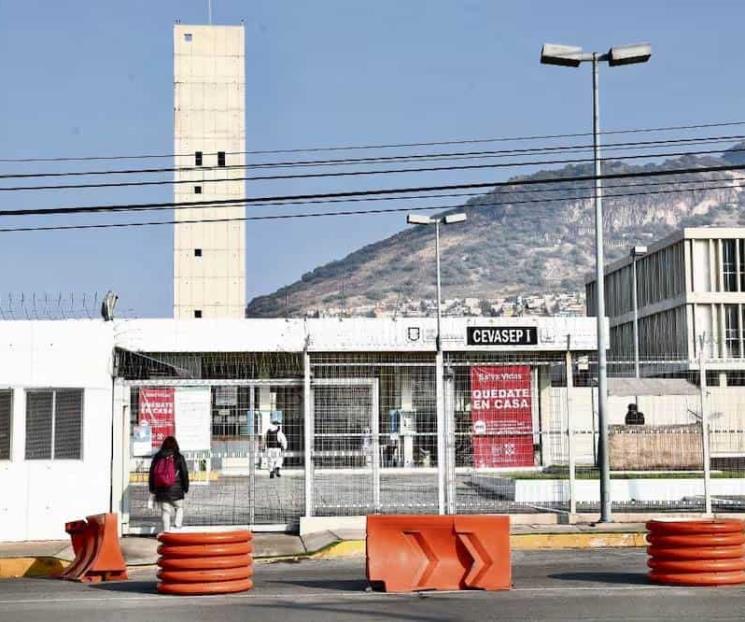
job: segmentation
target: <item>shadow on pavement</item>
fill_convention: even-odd
[[[645,573],[613,572],[569,572],[548,575],[549,578],[568,581],[578,581],[592,583],[621,584],[632,585],[651,585]]]
[[[89,586],[94,589],[108,591],[129,593],[150,594],[157,594],[156,585],[155,581],[130,581],[124,581],[106,582],[95,584]]]
[[[271,581],[266,583],[281,585],[304,587],[318,589],[326,591],[361,592],[365,592],[369,587],[369,583],[364,579],[335,579],[317,580],[308,579],[302,580]]]

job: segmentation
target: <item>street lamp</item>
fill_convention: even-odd
[[[633,315],[633,329],[634,351],[635,378],[640,378],[639,347],[638,324],[638,308],[637,285],[637,258],[644,256],[647,252],[647,247],[638,245],[631,248],[630,254],[632,258],[632,293]]]
[[[441,224],[449,225],[464,222],[467,218],[465,213],[458,213],[437,217],[432,217],[415,214],[407,214],[407,223],[415,225],[435,225],[436,283],[437,310],[436,341],[436,408],[438,456],[438,506],[440,514],[445,514],[446,507],[447,467],[447,454],[448,450],[446,442],[449,434],[444,408],[444,390],[443,383],[444,371],[441,332],[441,282],[439,233]]]
[[[641,63],[648,61],[651,56],[651,46],[645,43],[613,47],[607,53],[585,52],[580,47],[552,44],[544,44],[541,53],[541,63],[546,64],[573,67],[579,67],[582,62],[592,62],[593,102],[593,151],[595,186],[595,219],[596,287],[595,292],[598,340],[597,352],[598,364],[598,421],[600,434],[599,439],[600,495],[601,522],[611,522],[610,478],[607,416],[608,412],[605,316],[602,198],[601,165],[600,158],[599,129],[598,67],[600,62],[607,62],[611,66]]]

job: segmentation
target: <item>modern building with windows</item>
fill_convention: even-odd
[[[606,266],[606,307],[610,329],[610,360],[629,362],[634,360],[634,281],[636,285],[636,311],[638,315],[638,345],[643,375],[659,374],[664,367],[656,363],[680,361],[691,362],[678,366],[682,371],[696,369],[702,341],[708,369],[721,372],[715,375],[716,381],[741,384],[745,373],[745,345],[743,341],[745,321],[745,228],[698,227],[682,229],[644,249]],[[588,315],[594,315],[596,306],[595,277],[587,277],[586,282]]]

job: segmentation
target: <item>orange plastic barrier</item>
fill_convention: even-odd
[[[456,516],[408,515],[376,515],[367,517],[366,576],[371,585],[390,592],[406,592],[424,590],[455,590],[466,589],[505,590],[511,588],[511,565],[509,531],[509,517],[493,515]]]
[[[118,534],[118,515],[113,513],[88,516],[86,520],[80,520],[66,523],[65,530],[71,537],[75,560],[56,578],[86,582],[96,582],[114,580],[127,580],[126,565],[119,545]]]
[[[651,570],[648,575],[652,582],[676,585],[732,585],[745,583],[745,522],[738,520],[710,520],[672,521],[654,520],[647,523],[647,541],[651,544],[646,548],[650,558],[647,563]]]
[[[157,574],[159,581],[157,588],[160,593],[178,595],[218,594],[244,591],[252,588],[253,564],[251,555],[252,549],[252,533],[246,529],[221,532],[164,532],[157,537],[161,544],[157,549],[160,556],[158,562],[159,570]]]

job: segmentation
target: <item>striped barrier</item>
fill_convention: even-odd
[[[252,533],[246,530],[211,532],[165,532],[158,535],[160,544],[157,551],[160,556],[157,563],[159,567],[157,591],[161,593],[179,595],[219,594],[246,591],[253,587]]]
[[[511,564],[509,531],[509,517],[493,515],[454,516],[410,515],[376,515],[367,517],[366,562],[366,576],[372,586],[389,592],[407,592],[425,590],[459,590],[464,589],[505,590],[511,588]]]
[[[681,520],[675,521],[653,520],[646,523],[647,528],[649,579],[655,583],[696,586],[736,585],[745,583],[745,523],[740,520]]]

